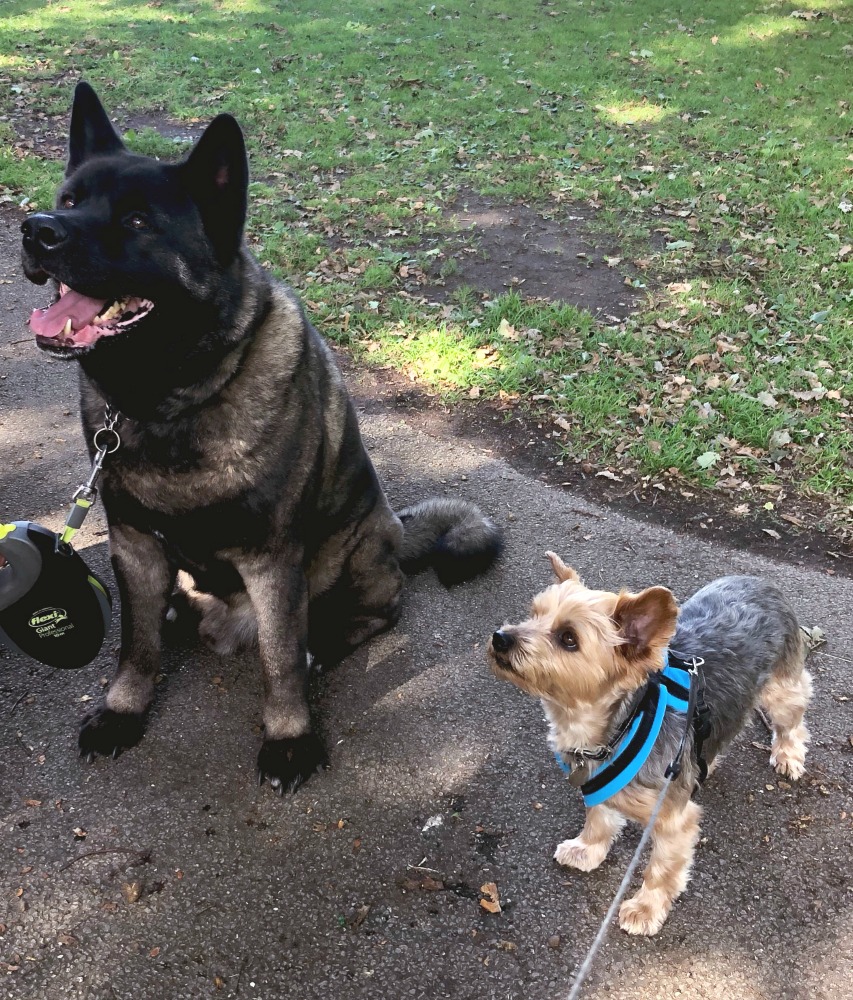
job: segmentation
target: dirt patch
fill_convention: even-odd
[[[345,352],[337,349],[336,355],[359,407],[368,412],[394,412],[429,435],[453,437],[486,450],[506,460],[511,466],[556,488],[561,488],[636,519],[665,526],[681,534],[691,535],[797,565],[821,569],[830,575],[853,577],[853,555],[849,543],[833,534],[828,508],[818,502],[790,495],[785,498],[783,512],[800,520],[804,527],[797,527],[764,510],[749,517],[739,517],[730,513],[737,500],[717,492],[675,480],[663,491],[627,476],[620,483],[595,475],[599,470],[589,463],[558,465],[554,445],[546,439],[547,428],[535,419],[484,401],[455,403],[452,410],[393,370],[364,368]],[[574,526],[566,525],[567,538]]]
[[[20,114],[11,114],[0,119],[10,124],[16,133],[15,145],[20,151],[52,161],[64,161],[66,157],[70,111],[55,115],[39,114],[26,109]],[[124,114],[119,112],[112,120],[120,135],[132,130],[138,133],[151,128],[164,138],[173,141],[177,145],[195,142],[205,129],[207,122],[202,120],[183,122],[172,119],[164,119],[156,114]]]
[[[184,143],[193,143],[200,137],[210,120],[194,119],[186,122],[165,118],[161,115],[150,113],[138,114],[117,115],[115,123],[121,134],[130,131],[140,132],[147,129],[155,130],[161,137],[173,141],[177,144]]]
[[[596,230],[594,209],[574,205],[562,215],[544,216],[529,206],[504,202],[463,189],[445,215],[445,228],[420,246],[419,250],[441,249],[442,255],[428,271],[429,284],[422,291],[428,298],[443,301],[461,287],[468,286],[480,293],[499,295],[515,289],[526,297],[573,304],[614,322],[625,318],[635,309],[644,292],[628,283],[635,277],[615,241]]]
[[[12,126],[17,136],[14,144],[22,152],[52,161],[64,161],[66,157],[69,114],[65,113],[60,115],[52,115],[31,113],[20,117],[14,115],[3,118]]]

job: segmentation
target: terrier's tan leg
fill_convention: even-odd
[[[591,871],[597,868],[604,860],[612,844],[621,831],[625,823],[625,818],[617,811],[605,805],[598,805],[587,810],[584,827],[578,837],[564,841],[558,845],[554,857],[558,863],[584,871]]]
[[[800,779],[804,771],[804,762],[809,733],[803,721],[804,713],[812,695],[812,682],[810,673],[804,669],[795,677],[781,677],[774,674],[760,693],[760,701],[770,717],[773,729],[770,762],[777,772],[794,780]]]
[[[654,828],[650,861],[644,873],[642,886],[636,895],[622,904],[619,915],[620,926],[628,933],[642,935],[654,935],[660,930],[668,915],[673,902],[685,889],[693,859],[695,845],[698,839],[701,808],[691,801],[682,799],[671,803],[665,802]]]

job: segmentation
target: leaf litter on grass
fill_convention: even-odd
[[[108,9],[70,0],[61,8],[12,3],[1,28],[0,178],[8,197],[45,205],[60,168],[55,158],[73,80],[80,71],[99,86],[116,117],[173,131],[134,137],[140,148],[161,156],[219,110],[233,111],[247,128],[254,175],[250,236],[263,261],[295,282],[322,331],[374,363],[399,365],[413,381],[453,398],[489,401],[539,418],[559,460],[688,492],[703,484],[732,497],[732,510],[755,510],[769,489],[777,506],[798,495],[826,497],[838,524],[848,524],[853,481],[849,398],[851,160],[843,139],[849,129],[849,8],[834,1],[812,19],[738,0],[715,0],[675,18],[666,0],[585,8],[579,19],[550,3],[534,9],[407,10],[403,23],[364,0],[343,11],[320,0],[321,34],[299,6],[257,14],[236,3],[164,5]],[[581,278],[606,269],[622,284],[612,298],[631,308],[589,311],[512,271],[547,225],[574,220],[591,221],[603,238],[571,262]],[[459,201],[468,191],[489,199],[498,213],[539,218],[509,258],[490,257],[509,279],[491,287],[480,277],[488,249],[460,229]],[[493,228],[495,241],[512,234],[512,223]],[[499,14],[513,30],[493,31]]]

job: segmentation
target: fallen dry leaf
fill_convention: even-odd
[[[352,917],[348,920],[348,924],[354,929],[358,929],[365,920],[369,914],[370,908],[369,904],[362,904],[355,912]]]
[[[515,328],[504,318],[502,318],[497,331],[498,335],[506,339],[513,341],[517,341],[519,336]]]
[[[498,887],[494,882],[489,882],[482,885],[480,891],[483,894],[480,900],[480,906],[488,912],[495,914],[502,912],[501,908]]]
[[[128,903],[134,903],[138,901],[141,895],[142,887],[141,883],[135,880],[134,882],[128,883],[122,886],[122,892],[125,899]]]
[[[401,888],[412,891],[416,890],[429,891],[440,891],[445,889],[444,882],[427,875],[417,878],[405,878],[400,881]]]

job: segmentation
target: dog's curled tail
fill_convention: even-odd
[[[503,543],[500,529],[475,505],[465,500],[449,498],[430,498],[396,512],[404,527],[404,537],[400,554],[401,566],[406,573],[416,573],[432,565],[441,582],[446,586],[466,581],[488,569],[502,551]]]

